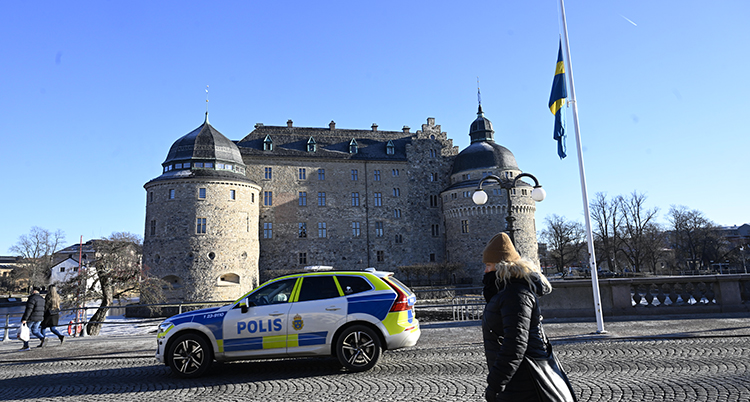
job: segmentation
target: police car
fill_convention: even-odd
[[[414,314],[415,294],[389,273],[369,268],[364,271],[307,272],[285,276],[268,281],[229,305],[192,311],[168,318],[158,327],[156,359],[169,366],[174,373],[182,377],[196,377],[204,374],[214,360],[219,362],[267,358],[315,356],[335,356],[348,371],[367,371],[376,364],[383,350],[414,346],[421,335],[419,323]]]

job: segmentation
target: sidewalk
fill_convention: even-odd
[[[726,314],[711,316],[672,316],[663,319],[653,318],[645,320],[641,317],[604,319],[605,333],[600,334],[596,333],[597,325],[595,321],[556,320],[545,320],[544,328],[553,343],[599,341],[633,339],[677,339],[711,337],[750,337],[750,314]],[[156,346],[156,334],[148,335],[133,335],[66,338],[64,344],[60,344],[56,337],[47,338],[48,346],[37,348],[39,341],[33,337],[30,343],[32,351],[19,352],[22,343],[14,339],[0,343],[0,363],[15,362],[102,359],[154,358]],[[463,322],[434,322],[422,324],[422,335],[416,347],[446,347],[464,344],[481,343],[480,321],[465,321]]]

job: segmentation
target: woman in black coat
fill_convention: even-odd
[[[57,335],[58,338],[62,344],[65,338],[56,327],[57,327],[59,322],[60,302],[60,297],[56,290],[56,286],[54,284],[49,286],[48,292],[45,298],[45,303],[44,318],[41,324],[41,331],[43,335],[46,328],[49,328],[53,334]]]
[[[483,254],[483,260],[487,266],[485,277],[485,296],[490,300],[485,308],[482,325],[485,353],[489,369],[488,384],[485,396],[487,401],[540,401],[535,379],[528,363],[524,363],[524,357],[537,358],[546,358],[548,353],[541,326],[541,312],[536,298],[552,291],[548,281],[533,262],[519,256],[506,233],[498,233],[488,244]],[[492,272],[494,272],[494,288],[492,285]]]

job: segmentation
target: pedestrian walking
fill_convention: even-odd
[[[59,322],[60,304],[60,297],[56,289],[56,285],[53,284],[48,287],[48,291],[45,297],[45,306],[44,317],[41,326],[41,332],[44,337],[45,328],[49,328],[51,332],[57,336],[62,344],[66,338],[59,331],[57,328]]]
[[[483,260],[486,265],[485,281],[488,274],[494,272],[496,289],[495,293],[485,285],[485,297],[491,295],[485,308],[482,325],[485,354],[489,370],[485,398],[488,402],[501,401],[576,401],[575,396],[565,375],[552,352],[551,346],[542,329],[542,318],[537,296],[542,296],[551,292],[551,285],[541,272],[538,266],[528,259],[520,256],[506,233],[500,232],[489,241],[483,253]],[[488,265],[494,263],[494,271]]]
[[[32,334],[41,340],[39,347],[44,346],[44,336],[40,330],[41,323],[44,317],[45,307],[45,300],[39,293],[41,288],[33,286],[31,294],[27,300],[25,310],[22,319],[22,325],[27,324]],[[29,342],[28,340],[24,342],[21,352],[30,350]]]

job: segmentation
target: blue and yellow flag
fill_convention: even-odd
[[[562,52],[562,45],[560,40],[558,55],[555,73],[549,103],[550,110],[555,117],[554,133],[553,137],[558,143],[558,154],[561,159],[566,158],[565,131],[562,115],[563,113],[562,109],[565,103],[567,96],[567,92],[565,76],[565,70]]]

